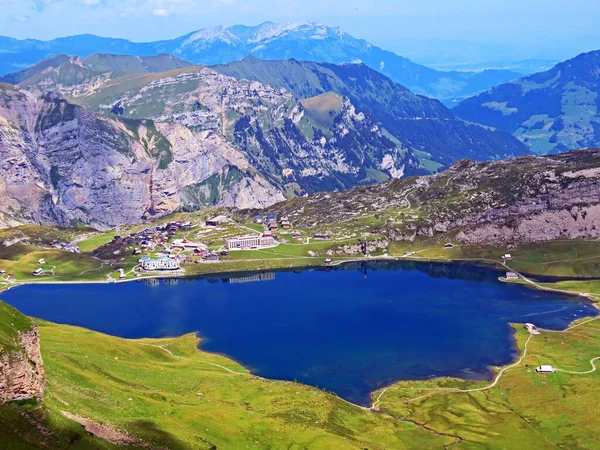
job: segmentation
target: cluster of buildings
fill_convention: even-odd
[[[162,225],[149,227],[137,233],[125,237],[117,236],[114,237],[113,242],[127,246],[133,246],[152,251],[160,247],[166,248],[170,237],[175,236],[178,231],[183,230],[190,229],[193,223],[189,222],[186,222],[181,221],[177,222],[172,222]],[[141,250],[137,248],[133,254],[140,254]]]
[[[258,224],[264,224],[265,230],[271,232],[279,230],[279,225],[284,229],[291,229],[292,227],[288,217],[283,215],[278,222],[277,213],[273,212],[268,212],[266,216],[260,215],[255,216],[254,222]]]

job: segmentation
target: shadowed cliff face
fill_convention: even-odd
[[[36,325],[29,331],[19,332],[17,340],[17,348],[13,350],[0,349],[0,404],[12,401],[25,400],[34,398],[43,399],[45,384],[45,372],[40,350],[40,339]]]
[[[35,95],[25,91],[8,89],[0,91],[0,183],[1,213],[16,220],[54,225],[90,224],[99,227],[107,227],[125,223],[133,223],[170,213],[189,203],[184,194],[185,188],[198,184],[223,171],[235,170],[240,176],[229,186],[210,186],[214,194],[211,199],[197,198],[194,207],[217,204],[239,207],[265,207],[284,198],[281,190],[252,170],[245,156],[213,132],[194,132],[179,124],[162,124],[144,120],[128,120],[99,117],[84,109],[70,104],[56,94]]]

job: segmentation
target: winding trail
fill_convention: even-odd
[[[164,351],[174,358],[179,359],[187,360],[211,365],[222,369],[230,373],[238,375],[250,375],[250,372],[237,372],[224,366],[208,361],[202,360],[198,360],[190,358],[183,357],[176,355],[164,346],[144,343],[140,343],[140,345],[156,348]]]
[[[491,389],[496,386],[505,372],[520,365],[526,356],[528,349],[528,345],[534,335],[530,334],[524,345],[523,351],[519,359],[514,363],[503,368],[496,376],[492,383],[484,387],[467,389],[451,388],[418,388],[418,390],[425,391],[430,391],[428,394],[410,399],[406,400],[406,402],[411,402],[425,398],[437,392],[462,393],[467,393],[485,391]],[[397,388],[390,387],[383,390],[373,404],[370,409],[374,410],[378,410],[378,405],[382,403],[381,399],[386,392],[392,390],[397,390]]]
[[[582,375],[589,374],[594,372],[598,369],[596,365],[595,364],[596,361],[600,360],[600,356],[593,358],[588,362],[591,364],[592,368],[591,370],[585,371],[570,371],[562,369],[556,368],[555,368],[557,371],[566,373],[571,374]]]

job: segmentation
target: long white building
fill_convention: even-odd
[[[256,235],[252,236],[248,236],[233,238],[226,241],[227,250],[242,249],[248,249],[266,247],[274,246],[276,243],[275,239],[271,236],[266,236],[268,237]]]
[[[160,270],[176,270],[180,269],[180,262],[174,259],[165,257],[158,259],[142,258],[140,261],[141,267],[145,270],[151,271]]]

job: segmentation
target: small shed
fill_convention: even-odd
[[[454,244],[450,243],[446,243],[444,246],[444,248],[449,249],[450,249],[454,248]]]
[[[550,365],[542,365],[536,368],[536,370],[537,373],[555,373],[558,371]]]
[[[510,271],[511,272],[506,272],[505,279],[508,280],[517,280],[519,277],[517,273]]]
[[[208,220],[205,222],[207,227],[208,226],[216,227],[226,220],[226,217],[221,215]]]

